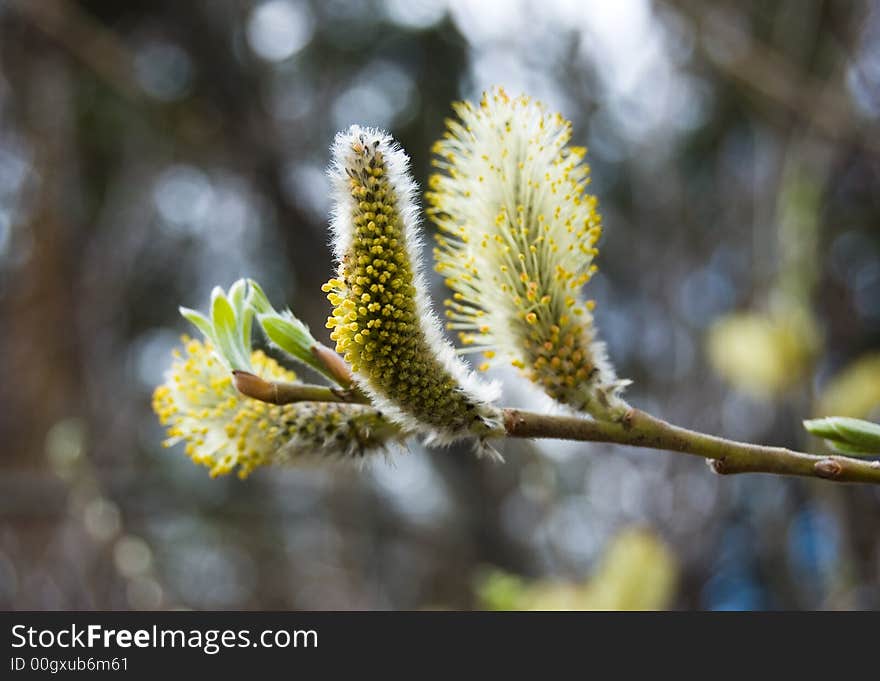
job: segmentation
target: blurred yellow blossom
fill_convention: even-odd
[[[844,416],[867,419],[880,414],[880,353],[871,353],[856,360],[845,368],[826,385],[819,398],[817,412],[820,415]]]
[[[595,572],[585,583],[573,583],[545,580],[530,582],[500,571],[493,572],[478,586],[478,595],[484,608],[497,610],[666,610],[674,599],[679,573],[679,563],[672,553],[652,532],[631,527],[618,534],[604,553]]]
[[[775,315],[763,315],[752,313],[735,313],[722,318],[710,327],[708,338],[708,352],[710,361],[716,372],[738,390],[754,397],[764,399],[774,398],[803,382],[809,374],[820,343],[820,337],[816,322],[808,313],[795,309]]]

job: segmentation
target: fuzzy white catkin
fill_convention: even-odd
[[[323,287],[334,308],[327,325],[338,350],[350,365],[356,382],[388,417],[408,431],[423,433],[428,441],[444,444],[466,436],[482,438],[500,430],[500,411],[490,403],[497,397],[497,387],[480,382],[454,352],[453,346],[444,338],[441,325],[432,311],[421,269],[419,212],[415,200],[417,188],[409,172],[409,158],[389,135],[379,130],[355,126],[337,135],[332,151],[331,175],[335,205],[332,218],[333,245],[339,273]]]
[[[434,145],[434,165],[441,170],[430,179],[428,214],[440,230],[435,251],[436,267],[454,293],[446,303],[449,328],[457,330],[465,352],[484,352],[486,369],[496,357],[511,363],[559,403],[602,417],[619,416],[627,406],[618,394],[626,382],[618,380],[602,343],[597,340],[592,316],[593,302],[581,299],[580,291],[597,269],[593,261],[602,227],[595,197],[585,191],[590,178],[583,148],[569,146],[571,123],[526,96],[512,98],[499,88],[485,94],[478,107],[465,102],[454,105],[459,120],[447,120],[447,133]]]

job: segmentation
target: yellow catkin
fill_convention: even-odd
[[[212,477],[236,471],[242,479],[259,466],[270,464],[288,464],[345,459],[358,460],[398,437],[399,431],[388,423],[377,409],[364,405],[329,403],[298,403],[286,405],[272,405],[242,396],[233,386],[230,374],[215,356],[209,344],[185,338],[183,351],[177,351],[164,383],[156,388],[153,395],[153,408],[167,431],[166,447],[184,441],[186,453],[194,462],[208,467]],[[252,370],[269,381],[294,381],[296,376],[260,351],[251,354]]]
[[[439,171],[431,177],[426,197],[429,207],[427,213],[439,229],[435,254],[436,268],[454,294],[445,304],[449,328],[458,331],[463,344],[482,350],[490,363],[496,356],[518,368],[554,399],[576,409],[605,414],[624,406],[617,392],[626,383],[618,380],[593,327],[593,302],[581,299],[580,291],[597,270],[593,263],[602,229],[596,198],[585,191],[590,178],[583,148],[569,146],[571,123],[526,96],[511,98],[500,88],[485,94],[478,108],[467,102],[455,104],[458,120],[447,120],[447,134],[433,146],[434,165]]]

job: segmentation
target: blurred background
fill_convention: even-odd
[[[688,2],[677,0],[383,0],[149,0],[6,0],[0,4],[0,371],[0,602],[4,609],[366,609],[578,607],[705,609],[880,608],[880,488],[761,476],[718,478],[697,458],[597,444],[507,442],[504,466],[475,460],[466,448],[412,453],[357,471],[258,470],[249,480],[211,479],[176,447],[168,450],[148,402],[186,325],[176,306],[205,307],[212,287],[253,275],[278,307],[287,304],[325,341],[328,306],[319,288],[332,271],[327,236],[328,189],[324,171],[333,134],[354,122],[386,127],[405,145],[423,187],[430,169],[428,151],[455,99],[476,98],[492,84],[538,97],[573,121],[575,144],[586,144],[605,225],[597,276],[589,285],[601,331],[620,375],[634,379],[629,401],[679,424],[727,436],[818,451],[801,429],[800,419],[824,413],[880,418],[880,4],[842,0]],[[549,407],[514,375],[502,373],[507,403]],[[439,277],[432,278],[435,301],[444,295]]]

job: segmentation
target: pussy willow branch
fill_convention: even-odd
[[[343,402],[369,404],[369,399],[357,390],[334,388],[326,386],[283,382],[269,381],[249,372],[238,370],[233,370],[233,382],[237,390],[245,396],[265,402],[276,405],[307,401],[314,402]]]
[[[585,441],[604,442],[683,453],[706,458],[714,471],[720,474],[757,473],[811,477],[844,482],[860,482],[880,484],[880,461],[868,461],[840,456],[818,456],[782,448],[738,442],[686,429],[666,422],[637,409],[630,409],[620,422],[600,421],[576,417],[548,415],[514,409],[504,409],[504,425],[507,436],[523,438],[546,438]]]
[[[498,436],[503,437],[602,442],[683,453],[706,459],[714,471],[719,474],[760,473],[818,478],[842,482],[858,482],[880,484],[880,461],[869,461],[840,456],[812,455],[783,448],[739,442],[682,428],[634,408],[629,410],[620,421],[603,421],[573,416],[549,415],[506,407],[503,411],[503,431]],[[275,404],[303,401],[361,402],[367,399],[357,393],[313,385],[268,382],[245,372],[235,372],[235,386],[245,395]]]

